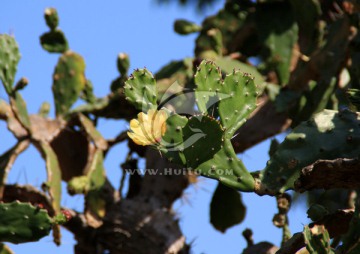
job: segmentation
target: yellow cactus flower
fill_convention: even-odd
[[[162,137],[165,133],[166,129],[166,120],[168,116],[166,110],[158,110],[150,109],[146,114],[142,112],[138,114],[138,119],[132,119],[130,122],[130,128],[131,132],[127,132],[128,135],[136,144],[145,146],[147,145],[151,145],[160,143]]]

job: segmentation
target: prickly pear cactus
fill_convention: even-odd
[[[37,241],[43,237],[49,234],[52,227],[52,220],[49,216],[46,210],[40,209],[33,206],[28,203],[12,202],[14,203],[0,203],[0,241],[15,243],[21,243]]]
[[[85,87],[87,81],[84,74],[85,68],[85,63],[83,59],[80,55],[76,53],[71,51],[67,51],[61,56],[55,69],[53,77],[53,84],[52,88],[55,102],[56,115],[61,115],[66,114],[78,98],[81,92]]]
[[[184,35],[185,35],[200,31],[201,30],[201,26],[199,26],[192,22],[186,20],[180,19],[178,20],[176,20],[174,24],[174,31],[179,34]]]
[[[59,23],[59,17],[56,9],[54,8],[46,8],[45,11],[44,16],[47,26],[52,30],[56,29]]]
[[[267,59],[268,67],[275,70],[281,85],[286,85],[290,76],[290,66],[293,48],[298,39],[298,26],[294,17],[292,5],[288,2],[279,2],[275,4],[265,2],[258,5],[256,16],[257,29],[259,30],[259,39],[265,46],[262,53],[265,59]],[[281,16],[280,20],[272,17]]]
[[[234,70],[231,74],[227,75],[223,81],[220,69],[212,62],[203,61],[198,68],[195,78],[196,87],[195,92],[198,107],[201,113],[216,117],[220,116],[220,121],[226,132],[226,138],[230,139],[235,132],[246,120],[246,119],[256,107],[257,90],[251,75],[249,74]]]
[[[63,32],[59,29],[57,27],[59,23],[59,17],[56,9],[54,8],[47,8],[45,11],[45,15],[44,15],[47,26],[50,28],[50,31],[43,34],[40,38],[40,42],[43,49],[51,53],[64,53],[64,52],[69,49],[67,40]]]
[[[314,225],[311,229],[309,226],[305,226],[303,234],[305,239],[306,249],[310,252],[308,253],[319,254],[333,254],[335,253],[333,249],[331,248],[330,243],[330,237],[328,232],[324,225]]]
[[[128,71],[130,67],[130,61],[129,56],[125,53],[119,53],[117,60],[117,66],[118,70],[122,77],[123,76],[127,76]]]
[[[47,181],[44,185],[45,189],[49,192],[51,199],[53,207],[56,213],[60,213],[61,209],[60,203],[61,199],[61,172],[58,160],[56,155],[50,145],[44,142],[43,141],[40,145],[42,149],[44,159],[46,160],[47,180]]]
[[[40,116],[44,117],[48,117],[50,110],[51,106],[50,103],[46,102],[43,102],[40,107],[38,113]]]
[[[146,112],[150,109],[157,107],[157,92],[155,83],[156,83],[154,78],[152,74],[146,69],[139,69],[134,71],[125,84],[125,93],[126,99],[131,103],[139,110]]]
[[[105,170],[103,164],[103,153],[99,148],[94,154],[92,162],[87,170],[86,175],[82,176],[74,177],[68,182],[68,190],[70,194],[85,194],[86,206],[86,210],[87,210],[98,217],[103,217],[105,214],[105,201],[101,195],[103,187],[105,183]]]
[[[280,145],[268,162],[266,167],[261,174],[261,179],[264,189],[274,193],[283,192],[289,189],[293,189],[294,185],[300,174],[301,169],[311,164],[320,159],[335,159],[340,157],[347,158],[356,158],[360,153],[360,148],[358,145],[360,141],[360,118],[359,114],[346,110],[340,112],[331,110],[325,110],[315,115],[312,119],[302,123],[291,132]]]
[[[237,157],[230,141],[234,133],[246,120],[249,115],[256,107],[256,102],[257,92],[252,78],[249,74],[245,74],[238,71],[234,71],[223,79],[219,68],[212,62],[203,61],[198,68],[195,78],[196,89],[195,94],[197,106],[201,114],[192,116],[188,118],[174,113],[167,118],[166,125],[166,129],[161,140],[153,140],[159,143],[153,143],[169,160],[182,165],[205,176],[218,180],[228,186],[233,188],[237,188],[243,191],[254,191],[254,179],[246,169],[243,164]],[[144,82],[138,81],[131,91],[129,84],[126,89],[134,94],[138,94],[148,82]],[[151,86],[147,86],[147,90],[156,90],[155,82]],[[144,118],[151,123],[151,120],[142,115],[138,122],[144,122]],[[150,130],[149,133],[142,133],[143,136],[149,135],[157,130]],[[151,105],[156,108],[156,103]]]
[[[43,34],[40,38],[40,42],[44,50],[45,50],[51,53],[63,53],[69,49],[68,43],[66,39],[65,34],[60,30],[54,30]]]
[[[0,79],[4,86],[7,93],[10,94],[12,93],[12,87],[14,82],[15,76],[17,69],[17,65],[21,57],[19,51],[18,45],[15,39],[11,36],[4,34],[0,36]]]
[[[14,112],[16,117],[23,126],[28,130],[32,129],[31,128],[30,124],[30,120],[27,109],[26,104],[24,100],[19,92],[15,92],[11,95],[10,99],[10,103],[12,108]]]

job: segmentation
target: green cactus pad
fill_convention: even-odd
[[[211,159],[221,148],[222,143],[223,139],[223,130],[221,124],[213,118],[206,116],[192,116],[183,130],[184,144],[184,153],[186,160],[186,164],[188,168],[196,169],[202,163],[207,161]]]
[[[50,195],[53,208],[56,214],[60,213],[61,209],[60,203],[61,199],[61,171],[57,157],[50,145],[44,142],[41,142],[40,145],[42,149],[43,156],[46,162],[47,178],[46,187]]]
[[[83,92],[82,90],[81,99],[82,99],[91,104],[95,103],[97,99],[93,92],[93,85],[91,81],[89,80],[87,80]]]
[[[243,203],[239,192],[231,188],[227,187],[220,183],[218,185],[213,195],[210,206],[210,221],[213,226],[218,230],[223,233],[229,228],[240,223],[244,220],[246,212],[246,208]]]
[[[64,34],[61,30],[54,30],[43,34],[40,38],[40,42],[43,49],[51,53],[63,53],[69,49],[68,43],[66,38]]]
[[[290,76],[290,65],[292,56],[293,48],[298,39],[298,27],[296,22],[291,4],[286,1],[277,4],[265,3],[259,4],[256,13],[256,23],[261,43],[265,46],[262,53],[267,60],[269,67],[275,69],[280,83],[283,86],[287,84]]]
[[[254,179],[246,169],[241,161],[237,157],[230,141],[223,138],[224,131],[218,121],[208,116],[194,116],[188,120],[187,118],[176,115],[169,117],[166,123],[167,127],[160,150],[173,162],[184,165],[189,169],[206,177],[215,179],[232,188],[239,189],[243,191],[254,191]]]
[[[89,180],[89,184],[88,188],[89,190],[85,197],[86,201],[86,207],[93,213],[99,217],[104,217],[105,213],[105,207],[106,203],[102,196],[103,188],[105,184],[106,178],[105,173],[105,169],[103,163],[103,152],[99,148],[95,154],[92,162],[87,174]]]
[[[84,74],[85,68],[85,63],[83,59],[80,55],[76,53],[71,51],[66,51],[60,58],[54,72],[53,79],[53,84],[52,88],[54,96],[55,102],[56,114],[61,115],[67,113],[71,106],[75,103],[86,84],[86,79]]]
[[[271,157],[262,173],[261,181],[265,188],[273,192],[283,192],[289,189],[293,189],[295,182],[298,178],[302,169],[320,159],[329,160],[339,158],[357,158],[360,153],[360,148],[358,145],[360,141],[360,115],[347,110],[340,112],[329,110],[324,110],[314,116],[311,120],[302,123],[293,130],[279,146],[275,153]]]
[[[330,242],[330,237],[328,232],[324,225],[315,225],[311,228],[308,227],[310,226],[305,226],[303,234],[305,240],[306,248],[310,253],[315,254],[333,254],[335,253],[331,247]]]
[[[222,77],[220,68],[216,66],[213,62],[209,61],[202,61],[194,77],[196,86],[195,94],[196,98],[196,103],[200,112],[203,114],[208,114],[215,117],[219,116],[216,107],[219,101],[219,97],[217,94],[222,82]]]
[[[222,80],[220,69],[212,62],[203,61],[200,65],[196,74],[195,75],[195,82],[197,86],[195,93],[198,107],[200,111],[209,115],[219,116],[223,127],[226,128],[226,137],[230,139],[235,132],[246,120],[246,119],[256,107],[257,91],[253,79],[250,75],[236,71],[226,76],[224,80]]]
[[[24,100],[19,92],[13,92],[10,98],[10,103],[12,108],[14,112],[16,117],[24,127],[28,130],[32,129],[31,128],[30,124],[30,120],[27,109],[26,104]]]
[[[256,86],[257,90],[257,91],[260,95],[266,87],[266,83],[262,75],[257,69],[256,67],[250,65],[233,59],[229,57],[219,57],[219,58],[215,60],[215,64],[220,67],[221,70],[227,74],[228,74],[232,73],[234,69],[242,72],[251,74],[252,77],[254,77],[254,82]]]
[[[44,117],[48,117],[51,107],[50,103],[47,102],[43,102],[40,107],[38,113],[40,116]]]
[[[11,94],[16,72],[17,70],[17,65],[20,59],[21,55],[20,56],[18,45],[15,39],[8,35],[4,34],[0,36],[0,79],[4,86],[7,93]]]
[[[166,125],[166,131],[162,139],[160,149],[163,152],[170,162],[176,163],[180,165],[186,165],[186,161],[184,153],[184,143],[183,130],[189,121],[186,117],[175,114],[167,118]]]
[[[174,31],[179,34],[181,35],[185,35],[197,32],[201,30],[201,27],[194,23],[186,20],[181,19],[174,21]]]
[[[67,189],[70,195],[80,194],[84,194],[88,192],[89,188],[89,181],[88,176],[76,176],[78,177],[73,177],[67,184]]]
[[[223,131],[221,125],[213,118],[206,116],[194,116],[189,119],[178,115],[173,115],[166,121],[167,130],[162,140],[160,149],[164,151],[166,156],[172,161],[177,162],[181,162],[189,168],[195,169],[202,163],[211,159],[216,152],[220,150],[223,139]],[[200,153],[196,151],[201,151]]]
[[[130,65],[130,61],[129,56],[125,53],[119,53],[117,59],[117,66],[118,70],[122,77],[123,76],[127,76],[127,74],[129,70]]]
[[[246,192],[250,192],[254,191],[255,185],[254,178],[250,174],[240,159],[238,159],[235,153],[230,140],[225,139],[222,145],[222,149],[215,154],[212,159],[205,162],[200,165],[196,168],[196,172],[200,172],[203,176],[215,179],[219,181],[226,186]]]
[[[48,214],[46,210],[40,209],[33,206],[28,203],[12,202],[14,203],[0,203],[0,241],[15,243],[21,243],[37,241],[43,237],[48,235],[52,227],[52,221]]]
[[[97,149],[90,164],[85,173],[85,175],[81,176],[73,177],[68,183],[67,189],[71,195],[78,194],[85,194],[86,208],[88,210],[92,213],[99,217],[103,217],[105,214],[105,201],[102,196],[103,189],[106,179],[105,174],[105,170],[103,164],[103,150]]]
[[[133,72],[125,83],[125,95],[127,100],[132,104],[139,110],[146,112],[151,108],[155,109],[157,106],[157,97],[156,82],[152,74],[146,69],[138,69]]]
[[[44,16],[46,23],[51,30],[57,29],[56,28],[59,24],[59,17],[56,9],[54,8],[46,8],[44,14]]]

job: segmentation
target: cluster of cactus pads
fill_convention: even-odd
[[[95,98],[91,81],[85,77],[85,62],[82,56],[70,50],[66,37],[59,27],[59,18],[55,8],[45,9],[45,21],[50,30],[39,38],[44,51],[61,54],[54,70],[52,89],[54,97],[56,119],[47,118],[51,106],[45,102],[37,115],[30,115],[20,92],[30,82],[24,77],[15,84],[15,75],[20,57],[19,48],[14,38],[8,35],[0,35],[0,79],[9,98],[9,104],[0,99],[0,114],[19,141],[0,157],[0,201],[4,199],[8,173],[16,157],[31,144],[37,148],[46,162],[47,180],[42,186],[44,195],[49,202],[50,210],[25,202],[0,203],[0,242],[20,243],[39,240],[53,229],[55,243],[60,244],[59,224],[66,222],[69,216],[61,208],[61,181],[67,182],[67,191],[72,195],[81,194],[85,196],[85,218],[90,229],[101,227],[109,204],[115,199],[105,175],[104,158],[111,142],[104,139],[96,127],[97,117],[130,120],[138,113],[138,119],[130,121],[130,138],[140,134],[142,140],[139,144],[153,146],[171,162],[203,176],[217,180],[218,184],[211,203],[211,222],[215,228],[223,232],[244,219],[246,210],[238,191],[277,196],[279,213],[273,219],[275,226],[283,229],[283,246],[291,238],[287,213],[290,208],[290,196],[284,192],[291,190],[303,191],[299,180],[305,167],[319,160],[332,160],[340,158],[357,159],[360,154],[360,140],[359,89],[347,90],[351,103],[350,109],[336,110],[340,99],[333,95],[339,81],[331,71],[318,70],[317,77],[302,78],[307,70],[324,61],[336,66],[328,57],[337,60],[342,53],[344,40],[337,41],[334,36],[322,42],[324,29],[318,20],[321,13],[319,1],[295,1],[227,1],[224,8],[214,15],[206,19],[201,26],[184,20],[175,21],[174,28],[176,32],[183,35],[199,32],[196,42],[195,57],[173,62],[164,67],[155,76],[147,69],[137,69],[128,77],[130,63],[128,55],[122,53],[118,55],[117,66],[120,76],[111,83],[111,94],[103,98]],[[286,114],[293,122],[293,128],[281,144],[272,143],[270,159],[263,170],[250,172],[236,154],[232,142],[244,124],[257,107],[259,96],[265,96],[278,114]],[[305,227],[302,237],[309,253],[335,253],[330,244],[330,234],[322,223]],[[342,239],[344,253],[354,253],[358,250],[359,214],[360,205],[357,200],[351,228]],[[290,69],[297,46],[303,53],[310,54],[317,49],[312,61],[303,54],[292,81]],[[316,203],[309,211],[309,217],[315,221],[320,221],[331,213]],[[247,63],[247,56],[258,56],[264,60],[262,64],[256,67]],[[339,21],[329,29],[329,34],[335,33],[348,23]],[[253,33],[258,32],[234,46],[234,38],[241,39],[239,34]],[[304,40],[297,44],[299,31],[311,37],[311,44]],[[309,7],[307,16],[303,18],[299,10],[304,7],[303,2]],[[72,109],[78,99],[83,99],[87,104]],[[0,244],[0,253],[12,253],[5,245]],[[138,146],[129,153],[129,162],[132,152],[144,153]],[[331,50],[324,59],[319,56]],[[265,83],[265,75],[267,80],[278,84]],[[356,251],[346,252],[354,246]],[[356,75],[357,70],[352,70],[351,75]],[[283,20],[273,18],[280,15]],[[129,139],[129,147],[134,144]],[[120,135],[119,140],[127,139]],[[242,30],[246,26],[252,29]],[[302,88],[303,83],[309,87]],[[342,38],[351,37],[346,34]]]
[[[65,223],[69,218],[68,214],[65,216],[60,205],[61,199],[61,180],[69,181],[69,190],[74,189],[72,194],[81,193],[86,195],[86,209],[89,216],[104,216],[104,201],[100,194],[105,183],[105,171],[103,165],[103,154],[107,147],[106,142],[88,117],[79,113],[69,114],[71,106],[81,97],[86,101],[94,101],[91,82],[84,77],[85,65],[83,58],[78,54],[68,49],[68,45],[64,35],[58,28],[58,17],[55,9],[51,8],[45,10],[45,20],[51,31],[41,36],[40,40],[44,49],[52,53],[62,53],[56,66],[53,76],[53,90],[57,119],[52,120],[47,118],[50,108],[48,102],[43,104],[38,115],[29,115],[25,103],[19,91],[28,84],[27,78],[21,78],[14,86],[14,81],[18,63],[20,59],[19,47],[14,37],[5,34],[0,36],[0,79],[9,97],[10,106],[4,101],[0,100],[0,110],[9,127],[19,142],[0,157],[0,200],[2,200],[6,186],[7,176],[16,157],[32,143],[39,151],[46,162],[47,180],[42,186],[50,205],[51,211],[34,206],[35,204],[17,202],[0,204],[1,221],[0,226],[0,240],[15,243],[37,241],[48,234],[52,228],[55,243],[60,244],[60,229],[59,224]],[[74,152],[74,143],[79,143],[88,148],[85,155]],[[75,156],[76,160],[85,161],[80,165],[72,166],[63,161],[75,160],[68,156]],[[80,127],[80,131],[70,130],[76,126]],[[6,251],[5,244],[0,251]],[[43,127],[37,127],[43,123]],[[70,151],[67,155],[64,151]]]
[[[216,179],[228,186],[245,191],[254,191],[254,180],[243,164],[237,157],[232,147],[231,140],[235,132],[246,120],[249,115],[256,107],[257,90],[252,77],[248,74],[235,70],[223,79],[220,68],[210,61],[203,61],[198,67],[194,78],[196,87],[193,91],[196,103],[200,113],[188,118],[175,112],[171,113],[166,122],[166,131],[159,144],[158,149],[171,161],[202,174],[207,177]],[[146,113],[149,109],[158,109],[156,87],[155,79],[147,69],[141,69],[135,71],[126,83],[125,88],[126,99],[135,105],[135,107],[142,110]]]

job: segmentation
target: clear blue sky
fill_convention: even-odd
[[[41,49],[38,37],[47,30],[43,16],[44,8],[49,7],[56,7],[60,16],[60,27],[65,33],[69,41],[70,48],[84,56],[86,63],[86,76],[93,82],[96,96],[103,96],[108,93],[111,81],[118,76],[115,63],[117,54],[124,51],[131,56],[131,69],[145,67],[154,72],[170,61],[193,56],[195,35],[183,37],[173,33],[172,26],[175,19],[184,18],[200,23],[204,16],[190,7],[182,8],[174,4],[159,6],[152,0],[136,0],[128,1],[110,0],[102,4],[98,1],[83,0],[71,1],[26,1],[14,0],[3,2],[0,11],[0,33],[13,33],[19,44],[22,56],[16,80],[25,75],[30,81],[28,87],[22,92],[31,113],[35,113],[43,101],[53,102],[51,93],[52,73],[58,58],[58,54],[50,54]],[[280,245],[282,231],[272,226],[272,218],[276,210],[276,201],[270,197],[259,197],[254,194],[242,194],[247,208],[247,215],[243,223],[230,229],[224,234],[213,229],[209,222],[209,204],[217,182],[201,177],[196,185],[188,188],[185,197],[175,203],[174,208],[180,219],[181,227],[189,243],[194,240],[192,251],[196,254],[202,253],[211,254],[224,253],[231,254],[240,253],[246,244],[240,233],[249,226],[254,232],[255,242],[268,240]],[[9,177],[9,183],[21,182],[40,186],[45,179],[45,165],[37,151],[32,147],[21,155],[14,165]],[[73,253],[74,240],[72,235],[63,230],[63,244],[57,248],[52,242],[51,237],[46,237],[39,242],[10,246],[18,254],[37,253]],[[266,164],[269,142],[265,142],[239,156],[250,170],[259,170]],[[120,175],[119,163],[125,159],[126,145],[122,144],[114,148],[108,155],[105,166],[114,186],[118,188]],[[110,138],[128,127],[125,121],[100,121],[99,128],[105,137]],[[300,205],[293,208],[290,214],[290,224],[292,232],[301,231],[303,226],[308,221]],[[15,140],[7,130],[4,123],[0,121],[0,154],[14,144]],[[64,195],[62,205],[81,210],[83,200],[81,196],[71,197]],[[220,3],[208,10],[207,14],[215,13],[223,5]],[[7,99],[4,90],[0,87],[0,98]]]

